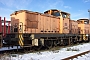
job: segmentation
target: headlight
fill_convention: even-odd
[[[85,35],[88,36],[88,34]]]

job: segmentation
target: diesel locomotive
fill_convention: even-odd
[[[70,19],[70,14],[66,12],[60,10],[54,9],[50,9],[52,10],[48,10],[43,13],[35,12],[26,10],[22,10],[16,11],[10,15],[11,17],[11,26],[10,33],[6,34],[4,38],[3,39],[4,40],[6,44],[4,45],[11,46],[19,46],[23,48],[26,47],[37,47],[37,49],[39,49],[44,46],[45,47],[50,48],[54,46],[61,45],[69,45],[82,42],[88,42],[90,38],[90,23],[89,19],[82,19],[74,20]],[[0,40],[0,45],[1,47],[5,44],[2,43],[2,38],[1,40],[0,38],[1,42]],[[1,37],[3,35],[1,34],[0,34]]]

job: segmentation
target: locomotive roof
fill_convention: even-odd
[[[26,10],[18,10],[20,11],[16,11],[9,16],[15,15],[22,12],[30,13],[43,15],[53,17],[58,18],[60,18],[52,15],[46,14],[45,14],[37,12],[30,11]]]
[[[87,20],[86,21],[90,19],[82,18],[84,19],[78,19],[77,21],[83,20]]]
[[[16,11],[9,16],[14,15],[22,12],[31,13],[40,14],[44,14],[42,13],[36,12],[25,10],[20,10]]]
[[[16,11],[9,16],[15,15],[22,12],[32,13],[39,14],[43,14],[43,13],[30,11],[26,10],[18,10],[20,11]],[[61,11],[61,10],[53,9],[51,10],[56,11],[60,11],[63,13],[64,13],[71,15],[69,13],[65,12]],[[45,11],[48,12],[50,10]]]
[[[56,9],[50,9],[53,11],[57,11],[68,14],[70,15],[70,13],[66,12]],[[48,10],[43,13],[45,13],[51,10]]]
[[[32,11],[24,10],[20,10],[16,11],[9,16],[15,15],[22,12],[30,12]]]

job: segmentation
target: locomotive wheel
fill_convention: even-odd
[[[62,38],[60,41],[60,45],[64,45],[64,40]]]
[[[72,37],[69,37],[69,45],[72,45],[73,43],[73,41]]]
[[[71,45],[73,45],[73,39],[70,40]]]
[[[39,50],[43,47],[42,46],[43,45],[38,46],[38,50]]]
[[[77,36],[76,38],[75,36],[74,44],[76,44],[78,40]]]
[[[34,46],[33,49],[38,51],[39,50],[43,47],[41,46]]]
[[[45,45],[47,46],[45,47],[49,49],[52,48],[53,42],[51,41],[47,41]]]
[[[56,48],[57,44],[57,41],[55,41],[57,40],[53,41],[53,44]]]
[[[60,40],[58,40],[58,44],[56,45],[60,46],[61,44]]]

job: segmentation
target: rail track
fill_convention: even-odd
[[[0,55],[5,53],[9,54],[7,53],[11,54],[9,53],[14,53],[23,52],[25,50],[21,49],[18,49],[18,52],[17,49],[13,49],[11,50],[4,50],[0,51]]]
[[[33,51],[37,51],[48,50],[52,50],[52,49],[56,50],[54,49],[58,50],[56,49],[66,47],[71,46],[75,46],[73,45],[70,45],[66,46],[59,46],[55,47],[54,45],[51,49],[46,49],[48,48],[43,47],[39,50],[35,50],[37,49],[34,47],[32,47],[20,48],[20,46],[17,48],[18,47],[12,48],[11,49],[7,47],[7,49],[0,49],[0,54],[7,53],[13,53],[14,52],[19,53],[17,52],[23,53],[27,51],[29,52]],[[76,44],[74,45],[78,45],[80,44]]]
[[[8,54],[13,54],[20,53],[21,54],[31,52],[38,52],[34,50],[33,49],[32,47],[32,49],[28,48],[24,48],[26,49],[18,49],[18,52],[17,49],[13,50],[10,50],[2,52],[0,50],[1,55],[0,53],[1,57],[2,55],[3,54],[3,55]],[[90,50],[83,52],[69,57],[61,59],[64,60],[73,60],[75,57],[77,60],[78,56],[81,57],[83,57],[83,55],[88,54],[90,51]],[[32,50],[33,50],[33,51],[29,51]],[[43,50],[38,50],[41,51]],[[66,45],[65,47],[67,47]],[[59,48],[58,46],[57,48]],[[2,53],[4,53],[6,54],[4,54]],[[61,46],[60,45],[60,47],[61,47]],[[56,47],[55,46],[55,48],[56,48]],[[25,50],[26,50],[26,51],[25,52]]]
[[[90,52],[90,50],[87,51],[83,52],[72,56],[62,59],[63,60],[73,60],[73,59],[78,57],[79,56],[83,57],[81,56],[84,55]]]

